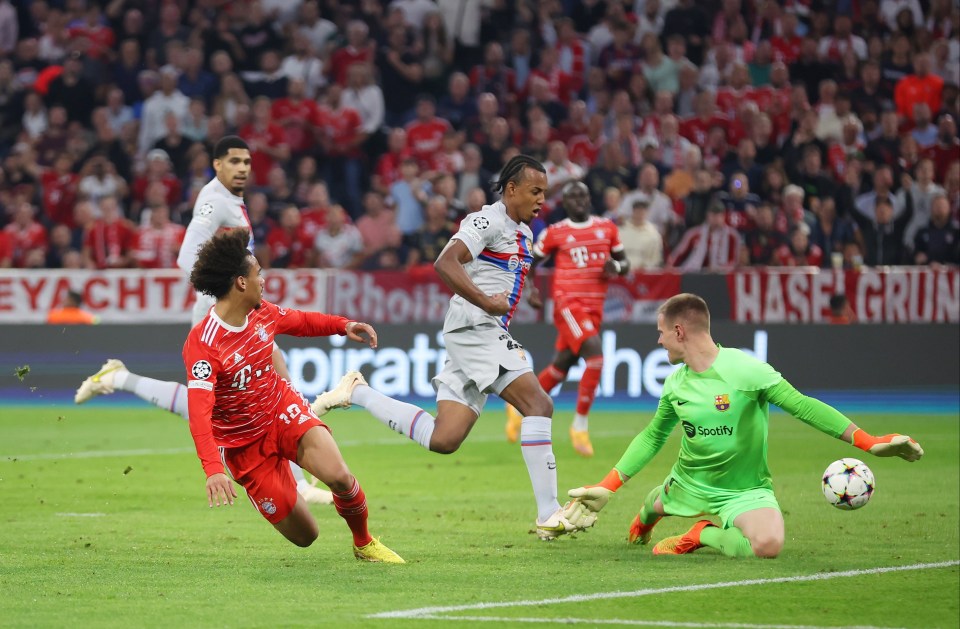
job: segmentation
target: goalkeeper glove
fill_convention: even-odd
[[[613,468],[600,483],[572,489],[567,493],[573,500],[566,505],[564,514],[568,520],[582,528],[586,528],[594,524],[598,513],[607,503],[614,492],[625,483],[617,470]]]
[[[898,456],[910,462],[918,460],[923,456],[924,452],[918,443],[906,435],[890,434],[879,437],[875,437],[858,428],[852,435],[852,444],[856,447],[879,457],[885,457]]]

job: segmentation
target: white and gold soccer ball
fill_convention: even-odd
[[[874,475],[867,465],[858,459],[850,458],[844,458],[831,463],[825,470],[822,479],[822,491],[827,501],[833,506],[843,510],[854,510],[863,507],[870,499],[876,487]]]

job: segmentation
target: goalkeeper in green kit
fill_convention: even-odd
[[[654,545],[653,554],[687,554],[706,545],[732,557],[777,557],[784,543],[784,522],[773,489],[766,458],[769,409],[771,402],[814,428],[877,456],[897,456],[912,462],[924,455],[918,443],[904,435],[871,436],[829,405],[801,394],[772,367],[737,349],[721,348],[711,338],[709,310],[704,300],[694,294],[679,294],[666,301],[658,311],[659,342],[667,351],[670,364],[684,364],[666,379],[657,411],[648,426],[632,441],[618,463],[600,483],[571,490],[564,516],[578,527],[590,527],[614,492],[647,465],[662,447],[678,422],[684,428],[679,457],[665,481],[648,494],[629,531],[630,543],[648,544],[656,523],[664,516],[694,517],[708,515],[719,517],[720,525],[701,519],[684,535],[666,538]]]

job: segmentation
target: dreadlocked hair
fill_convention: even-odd
[[[250,271],[252,263],[247,245],[250,237],[249,231],[244,229],[234,229],[216,235],[201,246],[190,276],[190,281],[195,290],[219,300],[228,294],[236,278],[246,276]]]
[[[523,178],[525,168],[530,168],[546,174],[545,167],[537,160],[529,156],[520,154],[513,157],[509,160],[502,170],[499,179],[494,185],[494,192],[502,195],[505,190],[506,186],[510,181],[517,185]]]

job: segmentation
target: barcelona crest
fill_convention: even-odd
[[[715,405],[716,409],[722,412],[728,410],[730,406],[729,394],[722,394],[715,396]]]

